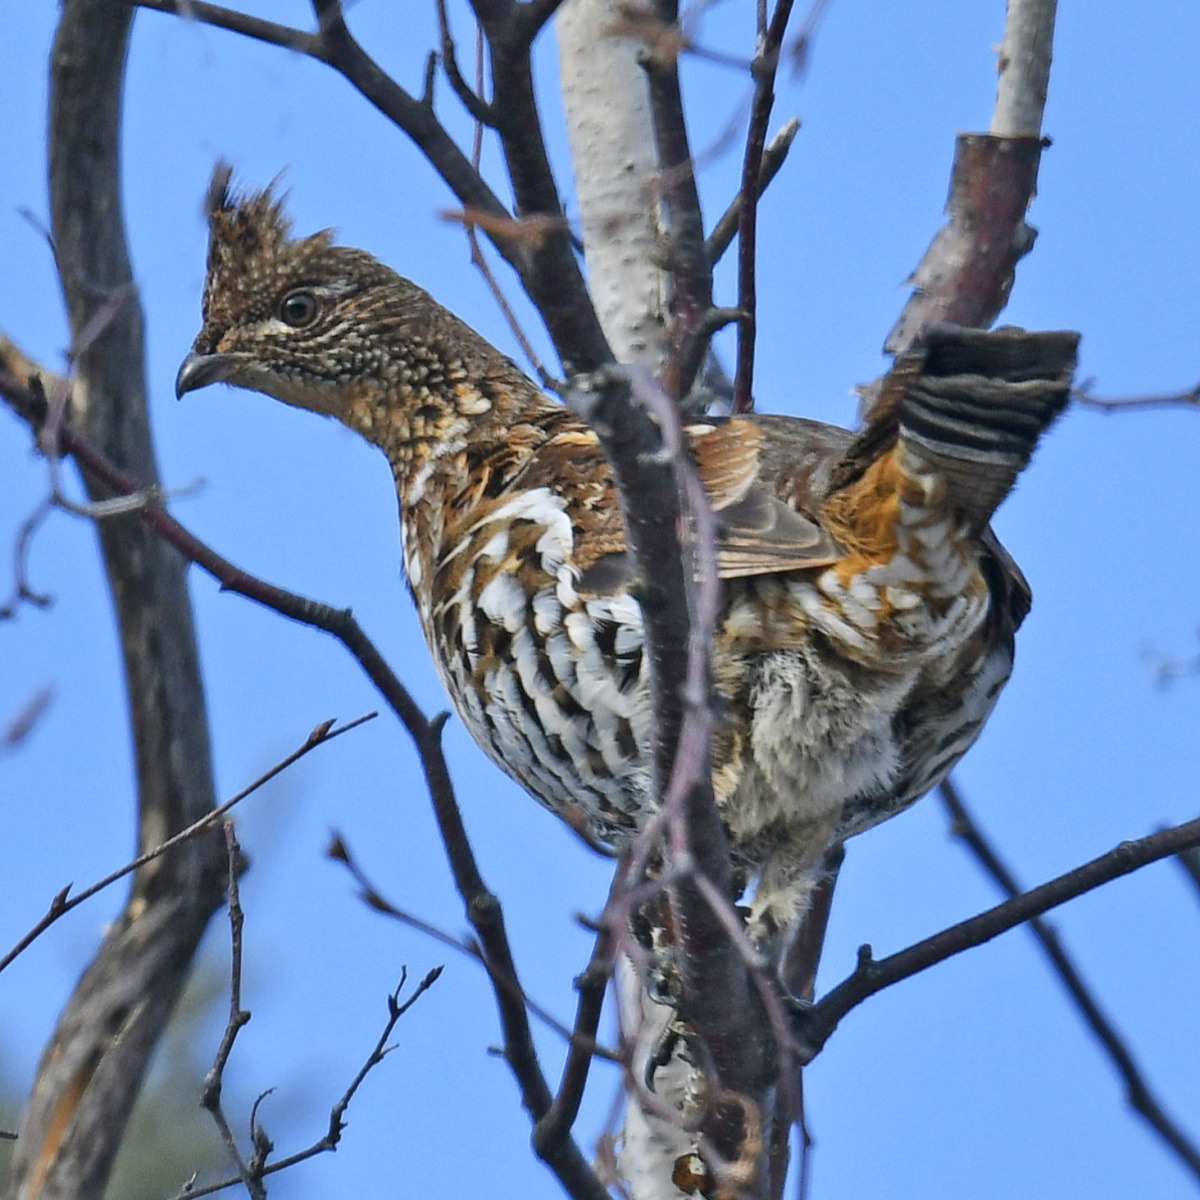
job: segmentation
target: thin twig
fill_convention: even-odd
[[[36,608],[44,609],[52,606],[53,598],[50,594],[35,591],[29,583],[28,560],[34,536],[54,506],[52,498],[48,497],[39,502],[33,513],[22,523],[14,543],[13,556],[14,585],[10,599],[0,609],[0,620],[15,619],[22,603],[27,603]]]
[[[1040,886],[955,925],[882,960],[873,960],[870,946],[861,946],[857,970],[810,1008],[794,1015],[798,1040],[806,1062],[816,1056],[843,1017],[869,996],[970,948],[978,946],[1058,906],[1155,861],[1200,846],[1200,818],[1140,839],[1121,843],[1111,851]]]
[[[1127,411],[1167,407],[1183,407],[1195,410],[1200,409],[1200,384],[1184,392],[1113,398],[1098,397],[1091,392],[1089,381],[1071,391],[1071,399],[1079,404],[1108,414]]]
[[[268,1165],[262,1164],[257,1173],[259,1183],[266,1177],[288,1169],[321,1153],[334,1151],[340,1142],[345,1124],[345,1114],[358,1089],[372,1069],[383,1061],[393,1048],[387,1044],[397,1023],[441,975],[443,968],[438,966],[430,970],[408,999],[401,1004],[399,998],[407,980],[407,969],[403,968],[400,982],[388,998],[388,1020],[372,1051],[344,1093],[331,1109],[329,1125],[324,1136],[307,1148]],[[171,1200],[193,1200],[234,1186],[243,1181],[240,1177],[232,1177],[200,1187],[186,1187]]]
[[[549,1110],[535,1125],[532,1138],[535,1149],[543,1158],[545,1148],[559,1144],[572,1128],[577,1117],[588,1077],[606,990],[614,968],[614,937],[611,925],[602,922],[588,965],[575,982],[579,993],[576,1018],[571,1034],[571,1042],[557,1093]],[[619,872],[614,878],[610,898],[619,886]]]
[[[229,1016],[212,1065],[205,1077],[201,1092],[201,1105],[213,1118],[227,1151],[237,1167],[239,1177],[253,1200],[266,1200],[265,1188],[242,1156],[220,1102],[224,1072],[239,1032],[251,1020],[251,1013],[241,1008],[242,959],[244,916],[240,903],[238,876],[241,869],[241,854],[232,820],[225,820],[223,824],[228,866],[228,904],[231,933],[231,975]]]
[[[568,378],[574,373],[591,371],[614,359],[598,319],[568,229],[555,176],[547,152],[533,80],[531,41],[553,8],[544,4],[535,10],[521,4],[472,0],[472,8],[490,46],[492,108],[513,193],[515,211],[523,218],[536,217],[563,224],[553,227],[536,254],[531,255],[521,280],[547,326]],[[331,0],[313,0],[319,5]]]
[[[764,150],[758,176],[758,197],[762,196],[781,168],[801,125],[797,118],[791,118],[774,137]],[[737,234],[742,204],[742,195],[740,191],[716,223],[705,244],[706,253],[711,265],[715,266],[723,256]]]
[[[553,379],[538,357],[486,261],[473,223],[466,219],[464,226],[470,251],[470,262],[479,270],[519,345],[544,387],[557,392],[563,389],[561,382]],[[482,26],[476,21],[475,95],[482,96],[485,84],[484,73],[484,38]],[[484,122],[477,118],[474,127],[471,158],[472,166],[479,171],[481,162]],[[444,8],[444,0],[438,0],[440,8]]]
[[[400,922],[483,966],[491,977],[495,988],[503,991],[515,1002],[524,1006],[572,1047],[576,1044],[576,1034],[541,1005],[530,998],[524,991],[518,979],[497,974],[487,958],[485,950],[477,943],[460,939],[390,902],[370,879],[354,857],[344,839],[335,831],[327,851],[328,856],[344,865],[359,887],[361,899],[373,910]],[[619,1055],[588,1038],[581,1045],[588,1054],[619,1063]]]
[[[1124,1081],[1129,1105],[1139,1113],[1196,1177],[1200,1180],[1200,1152],[1165,1112],[1153,1094],[1129,1047],[1113,1026],[1062,945],[1054,929],[1038,916],[1027,923],[1093,1034],[1101,1044]],[[1014,898],[1022,893],[1021,887],[989,842],[967,809],[953,781],[947,778],[939,786],[939,794],[951,819],[951,830],[971,851],[987,873],[1006,895]]]
[[[302,746],[274,766],[235,796],[151,850],[141,855],[69,899],[70,884],[54,897],[46,914],[0,961],[0,973],[50,926],[67,913],[123,877],[137,870],[183,843],[189,841],[211,827],[236,805],[314,749],[375,718],[377,713],[369,713],[335,729],[333,720],[324,722],[316,727]]]
[[[217,579],[225,590],[235,591],[289,618],[333,634],[348,649],[407,729],[418,751],[442,840],[458,892],[490,962],[504,977],[517,978],[499,902],[483,882],[458,808],[440,740],[443,717],[428,719],[348,610],[339,610],[290,593],[242,571],[208,547],[156,505],[141,510],[137,516],[184,556]],[[535,1122],[548,1110],[553,1099],[538,1061],[524,1005],[512,1002],[503,990],[494,991],[505,1031],[506,1059],[521,1088],[524,1103]],[[59,430],[60,449],[73,455],[82,469],[117,494],[138,491],[138,482],[110,462],[66,421]],[[556,1148],[547,1162],[573,1200],[607,1200],[607,1195],[573,1139]],[[37,430],[45,418],[45,405],[31,388],[0,366],[0,395]]]
[[[457,61],[455,45],[450,28],[445,0],[436,0],[436,9],[440,35],[443,68],[454,92],[478,126],[495,127],[495,118],[491,105],[484,100],[482,94],[483,84],[477,70],[476,85],[473,90],[463,77]],[[472,155],[472,164],[478,172],[479,162],[477,155]]]
[[[782,45],[794,0],[778,0],[768,27],[762,28],[765,6],[759,5],[760,37],[752,69],[755,81],[755,94],[747,136],[740,193],[743,200],[738,219],[738,308],[747,315],[738,327],[736,371],[732,406],[735,413],[749,412],[753,407],[753,377],[756,330],[756,254],[757,208],[767,126],[774,101],[774,83]]]

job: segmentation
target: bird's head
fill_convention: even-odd
[[[462,380],[488,376],[499,353],[422,290],[360,250],[335,245],[329,230],[295,240],[281,202],[268,190],[236,197],[230,190],[230,168],[219,163],[206,198],[210,237],[203,303],[203,326],[176,377],[177,395],[220,381],[263,392],[286,403],[336,417],[379,444],[437,435],[439,425],[462,415]]]

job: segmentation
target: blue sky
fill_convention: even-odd
[[[198,326],[206,238],[199,205],[214,159],[224,155],[248,185],[284,175],[299,232],[330,226],[421,284],[510,353],[517,351],[455,228],[437,215],[454,201],[408,141],[324,66],[215,30],[142,12],[130,52],[124,147],[126,218],[147,324],[148,388],[160,464],[167,486],[204,485],[172,506],[177,517],[231,560],[281,585],[353,610],[428,711],[445,706],[400,578],[395,505],[386,462],[339,427],[252,394],[215,388],[175,403],[171,382]],[[308,759],[240,809],[241,840],[254,865],[245,879],[248,1026],[228,1073],[235,1095],[276,1087],[262,1114],[281,1152],[319,1135],[327,1110],[374,1041],[402,963],[416,976],[445,960],[445,976],[396,1030],[397,1051],[363,1087],[340,1151],[293,1171],[271,1194],[292,1199],[471,1193],[555,1197],[556,1183],[528,1152],[528,1125],[505,1065],[487,1052],[500,1035],[482,971],[365,909],[323,849],[334,827],[393,901],[455,933],[465,928],[406,737],[387,715]],[[1193,654],[1200,620],[1200,539],[1191,491],[1200,457],[1200,413],[1175,410],[1110,416],[1074,409],[1053,430],[995,524],[1036,591],[1012,684],[957,777],[968,801],[1020,878],[1037,883],[1159,825],[1196,816],[1200,679],[1156,690],[1146,656]],[[1121,1087],[1022,931],[891,989],[848,1017],[806,1079],[816,1158],[813,1196],[1183,1198],[1196,1187],[1122,1105]],[[941,221],[955,131],[987,128],[1003,3],[834,1],[803,80],[781,80],[775,126],[796,113],[804,126],[762,208],[757,392],[759,408],[851,424],[854,386],[884,369],[879,348],[906,295],[902,283]],[[1006,322],[1082,330],[1081,372],[1105,395],[1179,391],[1198,379],[1200,120],[1194,69],[1200,12],[1182,0],[1147,7],[1097,1],[1061,5],[1033,252],[1021,265]],[[0,722],[48,683],[56,700],[20,754],[0,760],[0,945],[13,943],[68,880],[82,886],[127,859],[133,846],[132,771],[115,637],[91,528],[56,514],[36,537],[31,578],[56,604],[0,626]],[[1177,866],[1164,863],[1077,901],[1052,918],[1171,1111],[1200,1139],[1200,911]],[[351,718],[380,705],[369,684],[334,641],[276,617],[192,574],[220,795],[237,791],[329,717]],[[503,900],[527,990],[565,1019],[590,942],[573,918],[603,905],[608,870],[481,757],[454,721],[446,735],[461,802],[487,880]],[[847,974],[862,941],[884,955],[996,901],[931,800],[851,843],[826,947],[823,987]],[[0,178],[0,329],[56,367],[68,338],[46,244],[17,210],[45,216],[45,65],[56,7],[42,2],[10,20],[0,54],[5,169]],[[61,1004],[120,898],[113,893],[75,911],[0,978],[0,1063],[24,1087]],[[350,25],[373,55],[411,89],[435,40],[432,3],[359,0]],[[0,413],[0,592],[9,587],[8,546],[47,486],[24,427]],[[739,76],[693,62],[684,71],[695,148],[712,146],[745,97]],[[551,35],[539,45],[539,79],[554,160],[567,180]],[[750,5],[725,3],[707,17],[704,40],[732,52],[749,46]],[[710,222],[734,194],[738,161],[727,153],[707,165],[699,182]],[[600,1068],[579,1129],[586,1143],[601,1129],[617,1080]],[[470,133],[447,86],[439,85],[439,110],[465,144]],[[305,26],[307,6],[278,0],[252,11]],[[563,1047],[539,1033],[548,1075],[555,1078]],[[218,920],[205,952],[223,962],[227,933]],[[466,15],[455,9],[460,47],[471,43]]]

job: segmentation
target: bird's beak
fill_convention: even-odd
[[[187,392],[192,391],[216,382],[226,381],[237,364],[237,356],[230,354],[198,354],[190,352],[181,365],[175,383],[176,397],[181,398]]]

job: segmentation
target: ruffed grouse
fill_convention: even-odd
[[[715,418],[688,428],[691,450],[717,513],[723,596],[712,668],[722,704],[713,750],[715,791],[736,860],[759,880],[753,905],[756,935],[785,930],[799,913],[824,848],[903,809],[941,780],[976,738],[1012,668],[1014,634],[1030,606],[1029,587],[987,525],[1041,435],[1066,404],[1078,337],[1069,333],[981,332],[945,328],[931,332],[922,351],[897,361],[860,433],[782,416]],[[335,246],[328,231],[294,241],[280,203],[267,192],[236,198],[219,166],[208,197],[210,241],[201,330],[177,377],[178,394],[222,380],[340,420],[387,454],[399,494],[404,562],[425,637],[457,711],[483,750],[554,812],[609,845],[626,843],[649,813],[651,719],[641,619],[609,467],[590,428],[536,387],[514,364],[422,290],[360,250]]]

